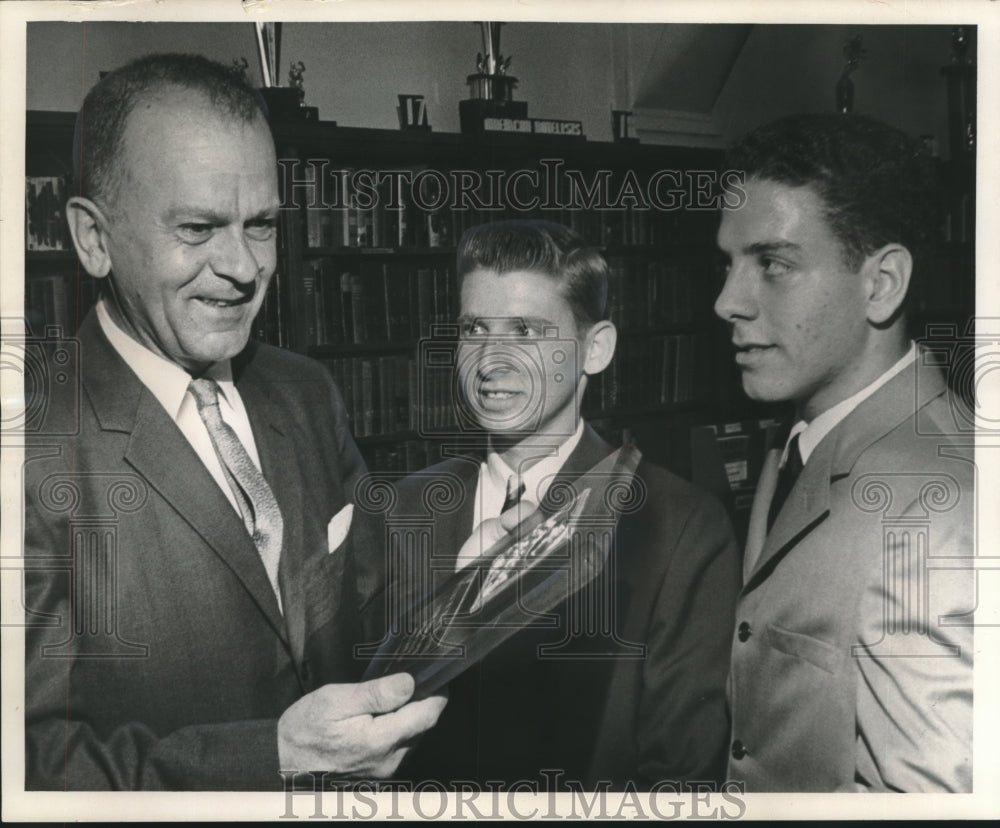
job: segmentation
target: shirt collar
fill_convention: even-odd
[[[575,449],[583,435],[584,424],[581,418],[574,433],[554,451],[548,451],[534,464],[520,473],[520,480],[525,486],[525,495],[539,503],[544,496],[552,477],[559,472],[566,460]],[[486,460],[486,470],[495,486],[502,490],[506,488],[507,480],[515,473],[500,456],[497,452],[490,450]]]
[[[96,305],[97,317],[102,330],[115,350],[160,403],[174,421],[178,421],[192,377],[189,373],[174,363],[155,353],[123,331],[113,320],[102,297]],[[216,380],[223,395],[231,403],[234,389],[230,360],[223,360],[212,365],[204,374]]]
[[[788,444],[795,435],[799,435],[799,449],[803,464],[807,462],[810,455],[823,438],[865,400],[915,360],[916,354],[916,345],[911,340],[910,347],[904,356],[879,377],[852,396],[842,401],[819,415],[810,422],[799,420],[790,431],[781,462],[784,464],[788,450]]]

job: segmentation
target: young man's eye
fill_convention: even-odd
[[[482,336],[487,333],[485,327],[479,323],[475,322],[466,322],[460,325],[460,334],[464,337]]]
[[[791,269],[791,265],[786,262],[770,257],[762,257],[761,262],[765,275],[771,277],[779,277],[788,273]]]
[[[210,238],[214,229],[213,225],[206,223],[186,223],[179,226],[179,234],[183,240],[189,243],[196,244],[206,241]]]

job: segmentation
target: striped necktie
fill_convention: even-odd
[[[191,381],[189,388],[196,401],[199,414],[207,429],[227,480],[238,504],[245,525],[259,553],[280,608],[281,604],[278,575],[283,533],[283,521],[279,506],[269,486],[233,429],[223,420],[219,409],[218,384],[212,379],[203,377]]]

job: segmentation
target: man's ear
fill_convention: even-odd
[[[606,368],[613,357],[617,341],[617,331],[613,323],[606,320],[597,323],[591,328],[586,337],[583,370],[588,375],[598,374]]]
[[[866,276],[866,285],[867,315],[870,322],[876,325],[889,323],[902,305],[907,293],[911,277],[913,264],[912,257],[908,249],[900,244],[889,244],[869,256],[865,262]]]
[[[111,261],[107,246],[106,219],[100,207],[91,200],[81,197],[69,198],[66,211],[70,233],[80,261],[90,275],[97,278],[103,278],[111,271]]]

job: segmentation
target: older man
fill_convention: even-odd
[[[350,530],[353,487],[365,468],[348,430],[341,397],[322,367],[306,359],[247,340],[275,267],[278,196],[274,144],[254,93],[218,64],[193,56],[153,55],[113,72],[90,92],[80,113],[77,133],[80,188],[66,210],[80,263],[103,284],[103,297],[79,328],[79,383],[56,384],[26,463],[26,786],[31,789],[268,789],[282,786],[281,770],[376,776],[392,774],[412,738],[435,723],[442,699],[408,703],[413,680],[403,674],[364,684],[333,684],[354,679],[356,536]]]

